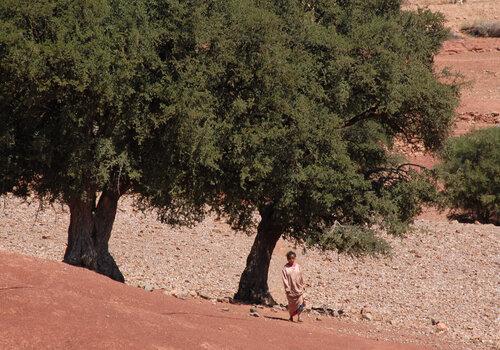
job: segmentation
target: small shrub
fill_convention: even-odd
[[[322,234],[319,238],[316,245],[325,250],[336,250],[340,253],[344,253],[356,256],[365,255],[369,255],[388,254],[390,251],[390,246],[388,242],[382,238],[377,236],[373,230],[364,227],[351,225],[336,225],[328,232]]]
[[[451,217],[494,223],[498,226],[500,218],[500,128],[495,127],[487,129],[476,131],[470,134],[450,139],[447,143],[442,155],[443,163],[438,168],[438,173],[444,185],[445,204],[452,208]]]
[[[466,33],[473,36],[482,37],[500,37],[500,22],[478,22],[471,25],[467,25],[462,27],[462,32]]]

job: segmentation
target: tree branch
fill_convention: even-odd
[[[409,167],[416,167],[422,169],[428,169],[428,168],[422,165],[417,164],[413,163],[405,163],[401,164],[396,167],[388,168],[384,167],[373,169],[366,174],[369,174],[381,171],[396,170],[400,170],[404,167],[408,166]]]
[[[378,106],[374,105],[373,106],[369,108],[361,113],[348,120],[344,122],[342,128],[346,128],[352,126],[360,121],[368,119],[368,117],[376,111],[377,107]]]

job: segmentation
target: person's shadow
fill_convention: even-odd
[[[275,316],[264,316],[264,318],[275,320],[290,322],[289,319],[284,318]]]

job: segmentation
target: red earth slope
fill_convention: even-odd
[[[55,262],[32,258],[10,253],[0,252],[0,349],[333,349],[385,349],[426,349],[422,346],[396,344],[337,334],[334,320],[320,322],[309,320],[301,325],[283,321],[285,314],[273,313],[274,317],[265,317],[267,311],[262,311],[263,318],[248,317],[248,306],[213,304],[207,301],[177,299],[158,292],[149,292],[118,283],[90,271]]]

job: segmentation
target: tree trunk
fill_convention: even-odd
[[[96,258],[97,254],[94,248],[93,237],[92,239],[94,225],[93,212],[95,204],[95,198],[88,198],[82,199],[78,198],[70,201],[68,203],[70,211],[70,222],[68,230],[68,242],[64,257],[64,262],[73,265],[86,267],[93,270],[96,270]]]
[[[106,191],[101,194],[95,213],[94,228],[94,242],[97,253],[97,266],[96,271],[120,282],[124,282],[124,277],[120,271],[114,259],[109,252],[108,245],[117,211],[118,201],[120,196],[118,193],[111,191]]]
[[[90,269],[107,276],[119,282],[124,282],[124,278],[108,249],[108,244],[116,214],[117,206],[120,195],[114,191],[104,190],[100,197],[97,206],[95,204],[95,198],[89,199],[76,198],[69,202],[70,212],[70,223],[68,231],[68,243],[64,257],[64,262],[72,265],[84,267]]]
[[[246,267],[240,279],[238,290],[234,297],[235,300],[247,303],[269,305],[271,306],[277,303],[270,294],[268,286],[268,273],[272,254],[277,242],[281,236],[282,231],[274,222],[272,206],[267,206],[261,213],[261,220],[259,224],[256,237],[247,260]]]

